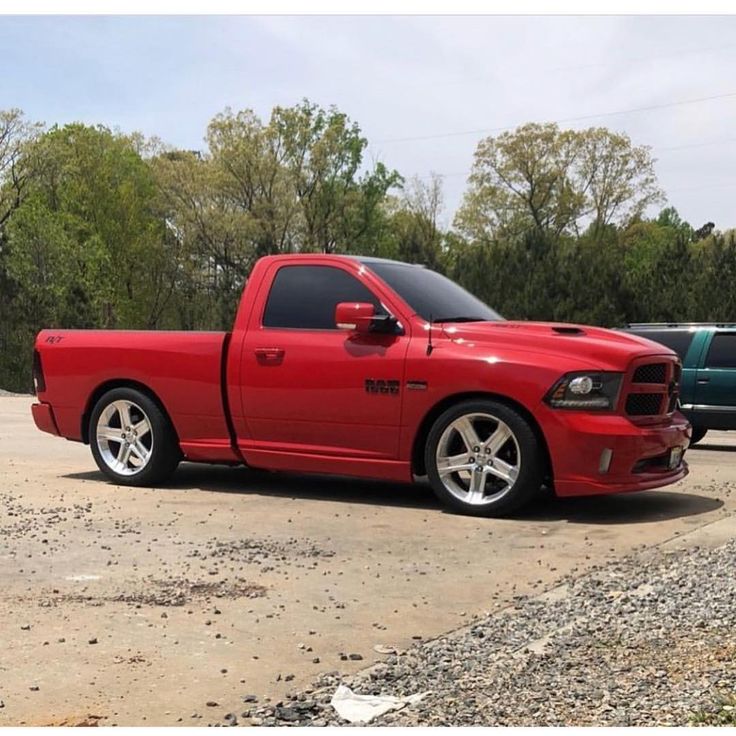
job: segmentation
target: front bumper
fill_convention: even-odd
[[[31,407],[33,419],[38,429],[45,432],[58,436],[60,435],[51,405],[44,403],[34,403]]]
[[[688,472],[687,463],[681,460],[673,467],[669,467],[670,452],[676,448],[681,448],[683,457],[689,444],[690,426],[686,418],[678,413],[655,425],[638,425],[621,415],[596,415],[592,413],[556,411],[549,410],[547,414],[546,435],[552,461],[555,492],[560,496],[596,495],[645,490],[669,485],[684,478]]]

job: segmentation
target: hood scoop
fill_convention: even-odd
[[[586,334],[582,328],[573,326],[555,326],[551,329],[558,334],[570,336],[578,336]]]

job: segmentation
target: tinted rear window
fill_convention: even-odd
[[[683,362],[688,349],[693,339],[694,333],[688,330],[628,330],[633,334],[659,343],[671,349],[676,352]]]
[[[706,367],[721,368],[736,368],[736,333],[723,333],[714,335],[705,363]]]

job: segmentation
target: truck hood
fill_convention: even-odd
[[[454,342],[477,348],[501,348],[547,356],[564,357],[579,362],[581,368],[593,368],[597,370],[624,371],[633,358],[649,355],[674,355],[673,351],[657,343],[629,334],[592,326],[564,323],[513,321],[491,322],[441,323],[445,336]]]

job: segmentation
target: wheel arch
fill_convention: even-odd
[[[112,379],[104,382],[95,388],[88,400],[81,418],[81,434],[82,440],[85,444],[89,444],[89,421],[94,408],[102,396],[109,391],[118,388],[129,388],[137,390],[144,394],[154,402],[162,412],[169,424],[178,444],[179,440],[175,426],[163,402],[157,394],[148,386],[138,381],[131,379]]]
[[[480,399],[497,401],[515,410],[525,418],[534,432],[542,448],[546,464],[545,477],[552,481],[552,465],[548,445],[544,434],[538,422],[532,413],[521,403],[504,395],[488,392],[468,392],[450,395],[444,398],[432,407],[425,415],[420,424],[412,445],[411,466],[414,474],[420,476],[426,475],[426,469],[424,459],[424,450],[430,430],[437,418],[447,409],[463,401]]]

